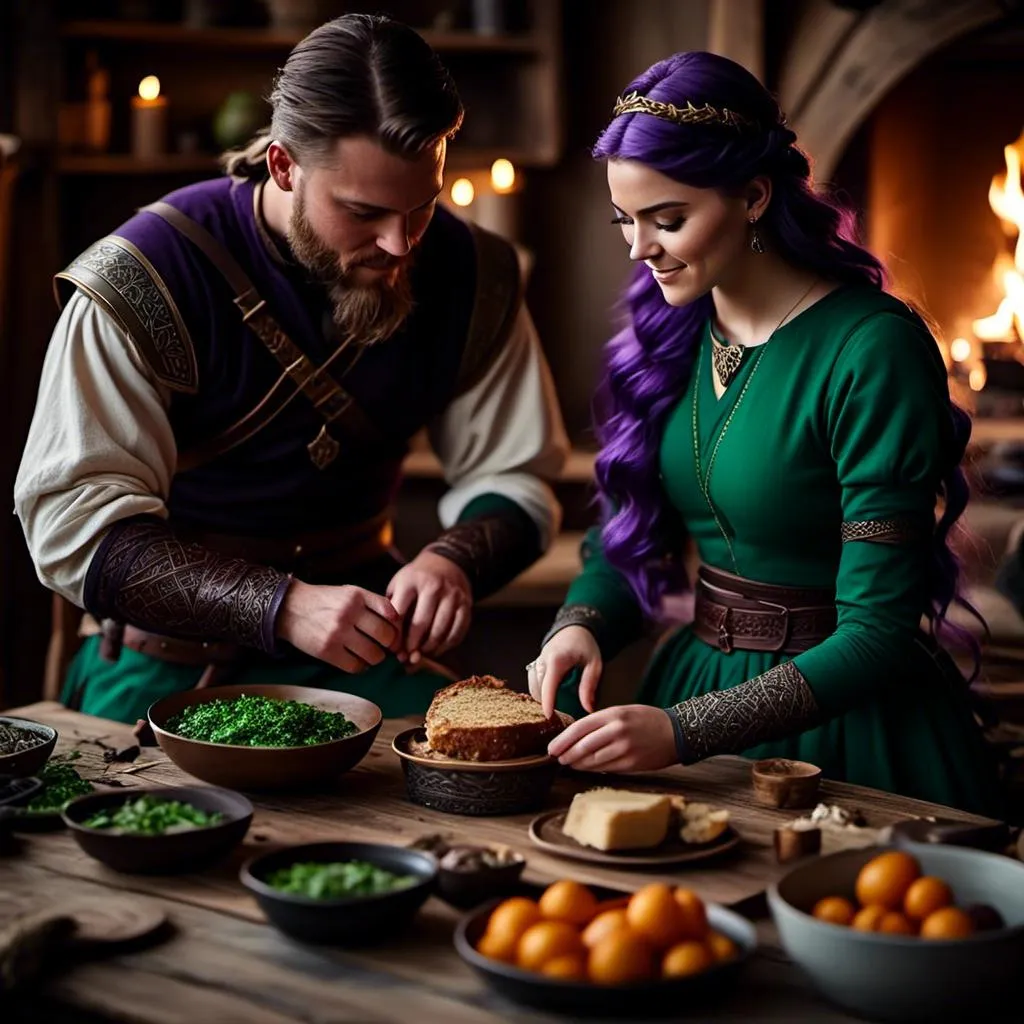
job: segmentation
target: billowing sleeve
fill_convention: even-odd
[[[176,446],[167,414],[169,392],[155,382],[122,329],[95,302],[77,291],[64,309],[55,328],[44,363],[36,406],[15,484],[15,506],[40,581],[81,607],[86,574],[106,530],[115,522],[137,516],[167,517],[165,504],[176,460]]]
[[[509,335],[482,377],[459,396],[428,427],[429,440],[442,465],[449,488],[439,503],[439,517],[445,532],[428,548],[453,560],[468,572],[477,599],[497,590],[545,552],[560,529],[561,510],[551,485],[561,472],[569,447],[551,375],[527,308],[520,306]]]
[[[557,614],[553,624],[544,639],[544,643],[562,629],[572,625],[582,625],[593,633],[601,649],[604,660],[609,660],[643,634],[645,622],[640,605],[626,578],[608,562],[603,550],[599,526],[588,529],[581,547],[582,570],[569,587],[565,602]]]
[[[869,318],[851,332],[839,352],[822,403],[820,427],[822,443],[834,461],[842,520],[840,528],[841,552],[836,581],[837,628],[818,645],[736,687],[690,699],[672,709],[681,761],[688,762],[719,753],[738,752],[751,746],[798,733],[869,702],[910,667],[919,642],[921,617],[927,606],[937,490],[953,455],[955,442],[946,373],[935,341],[920,323],[897,314],[883,313]]]

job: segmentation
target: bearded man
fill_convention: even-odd
[[[211,681],[280,682],[336,688],[366,696],[391,716],[423,711],[441,680],[428,666],[466,635],[473,601],[495,591],[539,557],[558,530],[559,510],[549,485],[564,461],[567,443],[547,366],[523,298],[513,247],[437,208],[448,143],[462,122],[463,110],[451,79],[430,47],[413,30],[385,18],[349,14],[317,28],[293,50],[274,84],[270,133],[225,159],[226,176],[178,190],[140,211],[56,276],[64,305],[47,353],[35,415],[16,483],[16,507],[41,581],[103,624],[72,662],[63,699],[86,712],[133,722],[159,697]],[[393,551],[390,515],[411,437],[426,427],[450,487],[439,505],[443,534],[406,564]]]

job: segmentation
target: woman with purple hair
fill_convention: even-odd
[[[771,95],[742,66],[708,53],[690,51],[657,63],[629,85],[594,150],[606,162],[612,207],[636,270],[625,296],[625,324],[610,342],[596,408],[603,521],[584,544],[584,566],[529,672],[530,690],[549,709],[576,689],[588,713],[550,743],[550,753],[583,770],[627,771],[655,769],[723,753],[796,758],[819,764],[826,776],[981,812],[999,812],[995,769],[971,708],[967,683],[936,637],[953,632],[944,615],[956,594],[957,566],[947,540],[968,499],[960,464],[971,428],[967,416],[952,404],[939,347],[920,316],[886,291],[881,264],[854,241],[854,215],[812,188],[809,164]],[[687,589],[682,555],[688,537],[699,552],[694,621],[661,643],[633,704],[593,711],[602,665],[661,615],[664,597]]]

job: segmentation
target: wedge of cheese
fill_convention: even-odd
[[[666,838],[671,817],[672,803],[667,795],[601,788],[577,794],[570,805],[562,830],[564,834],[581,844],[605,851],[656,847]]]

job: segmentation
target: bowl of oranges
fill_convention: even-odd
[[[536,900],[521,895],[489,903],[465,916],[456,928],[455,943],[459,954],[499,993],[514,1001],[547,1011],[566,1011],[578,1014],[634,1017],[642,1005],[644,1015],[680,1013],[680,1007],[727,985],[756,947],[756,931],[747,920],[721,906],[705,902],[690,889],[652,882],[631,895],[602,900],[589,887],[568,878],[550,884]]]
[[[769,906],[786,953],[804,970],[821,993],[844,1008],[872,1019],[910,1021],[978,1019],[1014,997],[1024,956],[1024,864],[1005,856],[961,847],[932,844],[909,844],[901,848],[870,848],[840,852],[798,866],[768,890]]]

